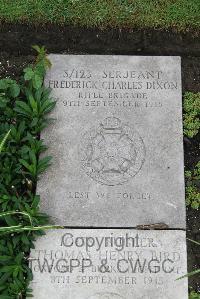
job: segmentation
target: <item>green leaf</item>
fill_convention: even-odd
[[[50,160],[53,158],[50,156],[48,156],[44,158],[39,160],[38,165],[38,174],[40,174],[46,170],[50,165]]]
[[[191,291],[189,295],[189,299],[200,299],[200,292],[196,293],[195,291]]]
[[[21,135],[25,130],[25,121],[21,121],[19,125],[18,130],[20,134]]]
[[[17,225],[17,224],[16,220],[11,216],[9,215],[4,217],[6,222],[9,226],[13,226]]]
[[[8,131],[8,132],[0,143],[0,153],[1,153],[6,142],[10,134],[11,130]]]
[[[36,112],[38,111],[38,106],[36,101],[35,101],[33,97],[30,97],[29,102],[30,100],[30,104],[31,106],[33,111]]]
[[[36,51],[39,55],[40,51],[40,47],[37,45],[32,45],[32,47],[35,51],[36,49]]]
[[[32,209],[36,209],[38,207],[40,200],[40,196],[38,195],[37,194],[34,198],[33,202],[32,203]]]
[[[15,268],[15,266],[11,265],[7,266],[4,266],[0,268],[0,272],[3,273],[13,273],[13,272]]]
[[[20,88],[18,84],[16,83],[12,83],[14,84],[11,84],[9,89],[10,93],[10,95],[14,98],[18,97],[18,96],[20,93]]]
[[[193,243],[200,246],[200,242],[187,238],[187,240],[188,240]]]
[[[24,102],[20,101],[16,101],[16,105],[14,109],[17,112],[26,116],[30,116],[29,117],[32,115],[32,111],[30,107]]]
[[[22,159],[19,159],[19,162],[27,169],[31,172],[32,172],[32,168],[30,164],[26,163],[28,162]]]
[[[43,83],[43,79],[40,75],[36,74],[34,74],[33,81],[33,87],[36,89],[42,88],[41,87]]]
[[[18,265],[20,265],[23,259],[24,259],[24,255],[23,252],[21,252],[16,256],[15,260]]]
[[[4,90],[8,88],[8,83],[7,79],[1,79],[0,82],[0,89]]]
[[[22,242],[26,245],[29,245],[29,241],[26,235],[27,234],[22,234],[21,238]]]
[[[14,299],[14,297],[13,296],[5,295],[0,295],[0,299]]]
[[[30,150],[29,153],[30,159],[32,163],[36,168],[37,165],[37,159],[35,154],[33,150]]]
[[[25,75],[24,73],[24,79],[27,81],[31,80],[33,78],[34,74],[34,72],[31,67],[27,67],[27,69],[26,67],[24,71]]]
[[[10,256],[3,255],[5,256],[0,256],[0,262],[7,262],[11,260],[12,260],[12,257]]]
[[[183,279],[184,278],[193,276],[200,273],[200,269],[198,269],[196,270],[191,272],[186,274],[187,275],[184,275],[176,279],[177,280]]]
[[[55,101],[51,102],[50,100],[46,100],[42,105],[41,107],[41,111],[45,114],[49,113],[54,107],[55,107],[56,103]]]

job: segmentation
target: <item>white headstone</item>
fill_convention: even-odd
[[[33,294],[35,299],[175,299],[188,299],[188,292],[187,279],[175,280],[187,272],[185,232],[181,231],[146,231],[122,229],[65,229],[48,232],[47,235],[38,239],[35,244],[36,248],[31,252],[30,263],[34,275],[34,279],[31,286],[34,290]]]
[[[162,222],[174,228],[185,228],[184,181],[182,131],[181,66],[179,57],[164,57],[73,55],[49,55],[52,66],[46,77],[46,85],[52,88],[52,95],[57,99],[57,105],[51,116],[55,119],[42,136],[49,148],[48,153],[53,156],[53,163],[51,167],[38,183],[38,192],[41,196],[43,210],[53,217],[56,223],[68,226],[131,227],[143,224]]]

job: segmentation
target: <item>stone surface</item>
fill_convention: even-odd
[[[50,55],[52,66],[46,77],[45,84],[53,89],[52,94],[57,100],[57,105],[51,116],[55,120],[41,136],[49,147],[48,154],[53,155],[53,162],[51,167],[39,182],[37,191],[41,196],[43,210],[53,217],[55,223],[68,226],[128,227],[135,227],[142,224],[165,223],[172,228],[185,228],[184,176],[183,159],[182,128],[181,66],[180,57],[164,57],[73,55]]]
[[[33,271],[34,277],[32,284],[34,298],[41,299],[175,299],[188,299],[187,279],[175,280],[179,277],[187,273],[186,260],[186,245],[185,232],[180,230],[162,231],[147,231],[124,229],[76,229],[70,230],[64,229],[55,231],[48,232],[46,236],[39,238],[35,244],[36,248],[31,252],[30,265]]]

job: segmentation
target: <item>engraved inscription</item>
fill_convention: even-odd
[[[102,184],[112,186],[122,184],[126,182],[137,174],[143,165],[145,158],[145,147],[142,139],[137,132],[126,124],[122,123],[120,119],[115,117],[106,117],[97,128],[92,128],[82,136],[81,140],[80,151],[82,166],[86,173],[93,179],[101,183]]]
[[[44,236],[37,240],[35,249],[31,250],[31,255],[29,259],[29,266],[34,275],[33,286],[38,286],[34,288],[34,298],[43,299],[39,294],[44,294],[48,286],[48,299],[63,298],[78,299],[172,299],[176,290],[178,295],[175,299],[186,299],[188,290],[187,285],[183,280],[175,280],[186,273],[186,259],[185,232],[176,230],[154,231],[127,229],[68,229],[49,231],[45,237]]]

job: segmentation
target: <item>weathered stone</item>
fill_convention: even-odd
[[[55,120],[42,136],[49,148],[48,153],[53,156],[52,166],[39,182],[37,191],[41,196],[43,210],[53,217],[55,223],[68,226],[132,227],[139,225],[157,223],[164,223],[172,228],[185,228],[184,180],[182,130],[182,109],[180,57],[111,56],[81,55],[50,55],[52,66],[46,77],[46,85],[53,88],[53,95],[57,100],[57,105],[51,116]]]
[[[175,280],[179,277],[187,273],[186,250],[186,245],[185,232],[180,230],[160,231],[148,231],[124,229],[65,229],[48,232],[45,236],[38,239],[35,244],[36,248],[31,252],[30,265],[33,271],[34,277],[32,284],[34,298],[41,299],[175,299],[188,299],[188,294],[187,279]]]

